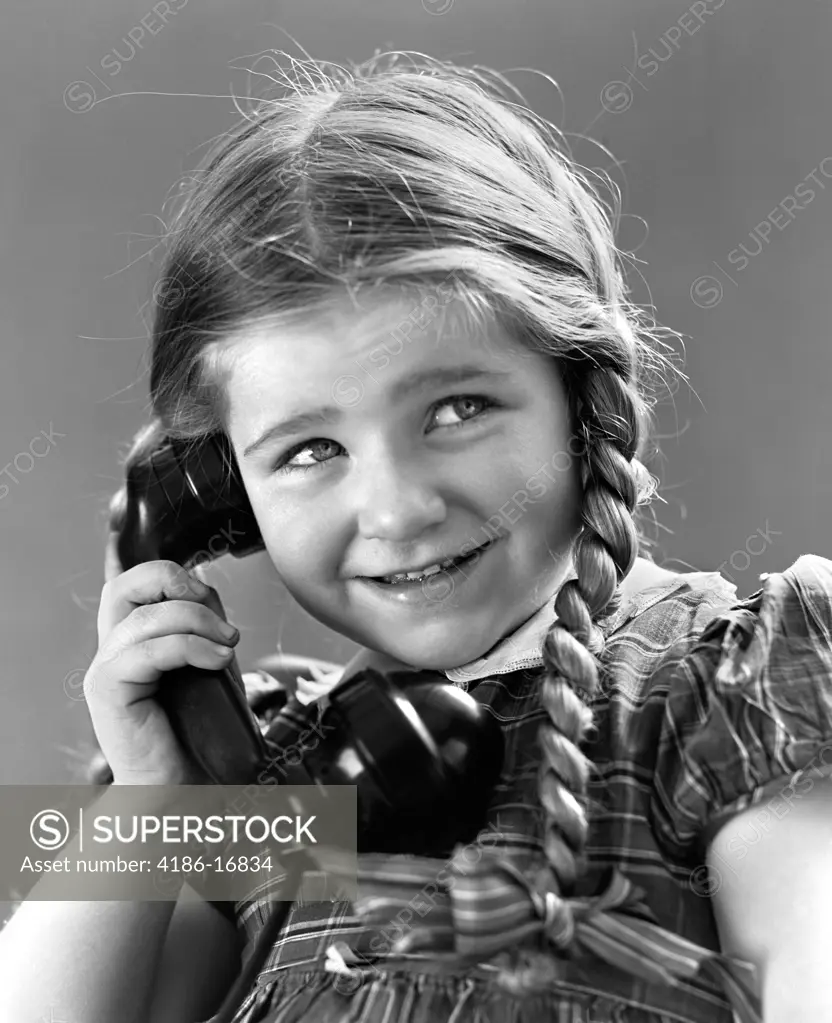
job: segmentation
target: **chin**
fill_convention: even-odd
[[[474,622],[469,615],[467,625],[480,625],[477,629],[465,629],[465,621],[437,621],[417,627],[408,639],[395,644],[397,649],[393,655],[402,661],[429,670],[443,671],[468,664],[481,658],[498,643],[501,637],[513,630],[502,624],[498,625],[491,620]]]
[[[458,643],[450,642],[446,644],[425,642],[415,646],[412,650],[400,649],[390,654],[402,663],[421,670],[443,671],[463,665],[478,658],[487,648],[483,646],[461,648]]]

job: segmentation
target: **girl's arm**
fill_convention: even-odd
[[[239,973],[242,941],[236,927],[213,906],[198,898],[194,901],[179,900],[167,936],[155,983],[150,1013],[147,1018],[152,1023],[190,1023],[195,1020],[206,1020],[218,1010],[226,994]]]
[[[194,1019],[200,1018],[206,1003],[224,993],[216,985],[229,984],[239,951],[228,932],[236,930],[215,907],[180,896],[180,901],[41,901],[30,897],[22,902],[0,933],[0,1020],[31,1023],[66,1020],[74,1023],[169,1023],[186,1021],[195,1006]],[[151,1006],[158,995],[169,1005],[174,997],[180,997],[178,1016],[151,1015]],[[122,794],[111,786],[95,804],[96,810],[118,809]],[[145,809],[154,814],[164,813],[168,796],[151,796]],[[71,858],[79,854],[79,840],[77,835],[61,852]],[[193,921],[205,926],[204,942],[194,943]],[[172,965],[183,972],[182,986],[176,988],[171,980]],[[201,987],[193,987],[198,961],[205,973]],[[47,895],[48,874],[33,889]],[[187,951],[182,948],[184,942],[192,943]],[[217,977],[212,976],[212,967],[217,967]]]
[[[239,968],[240,943],[234,926],[209,904],[199,900],[180,898],[179,902],[23,902],[0,934],[0,1019],[24,1023],[63,1021],[70,1023],[180,1023],[207,1018],[218,1009]]]
[[[150,1000],[163,946],[174,909],[174,902],[64,902],[24,901],[0,934],[0,1018],[25,1023],[66,1020],[81,1023],[110,1023],[117,1019],[127,1023],[148,1023]]]
[[[832,1020],[832,780],[819,778],[802,796],[784,786],[784,793],[744,811],[723,825],[709,846],[708,863],[718,886],[714,896],[714,910],[723,951],[751,962],[757,967],[765,1023],[797,1023],[801,1021]]]

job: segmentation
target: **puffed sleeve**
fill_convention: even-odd
[[[816,555],[803,555],[784,572],[767,575],[760,590],[716,616],[681,656],[670,651],[660,667],[659,687],[667,693],[659,738],[651,801],[652,827],[661,846],[670,859],[685,866],[703,862],[704,851],[721,823],[755,803],[788,806],[788,799],[807,791],[817,779],[832,775],[832,561]]]

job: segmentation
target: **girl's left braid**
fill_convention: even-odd
[[[638,535],[633,517],[639,496],[633,460],[639,445],[638,399],[626,376],[614,369],[591,369],[572,383],[576,416],[583,438],[582,466],[584,491],[582,509],[583,529],[574,546],[577,579],[566,581],[557,594],[554,607],[558,617],[545,637],[542,653],[545,671],[540,698],[551,720],[539,731],[542,754],[539,781],[540,800],[546,817],[544,843],[546,863],[538,873],[534,886],[553,911],[546,938],[564,952],[573,944],[575,929],[571,908],[565,897],[585,868],[584,848],[588,832],[586,797],[590,763],[579,747],[593,723],[589,703],[598,691],[599,659],[606,641],[595,621],[604,613],[613,613],[620,605],[620,583],[632,567],[638,552]],[[520,966],[502,970],[498,978],[502,986],[520,996],[546,987],[557,972],[550,953],[519,953]]]

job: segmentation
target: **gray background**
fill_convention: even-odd
[[[315,56],[344,62],[369,58],[376,49],[410,49],[499,69],[535,67],[560,83],[520,71],[509,76],[542,115],[609,148],[620,166],[596,144],[572,138],[575,156],[590,167],[608,167],[624,198],[619,244],[637,254],[631,279],[636,301],[654,303],[661,322],[683,333],[693,393],[684,386],[660,408],[663,460],[650,466],[663,479],[658,558],[674,569],[716,569],[720,563],[744,595],[757,588],[759,572],[782,570],[807,550],[830,558],[832,346],[829,339],[832,184],[817,168],[832,152],[830,132],[832,8],[819,1],[728,0],[698,23],[689,4],[652,0],[456,0],[444,14],[429,13],[419,0],[189,1],[163,25],[147,0],[45,0],[4,4],[0,34],[2,290],[2,374],[0,378],[0,467],[12,463],[49,426],[64,436],[32,465],[21,457],[0,503],[3,698],[0,776],[5,784],[68,779],[69,752],[91,736],[85,704],[77,700],[79,680],[95,652],[107,500],[120,483],[119,455],[146,416],[145,332],[165,198],[209,142],[239,118],[229,94],[261,93],[265,83],[248,72],[269,69],[253,55],[272,47]],[[276,648],[343,661],[354,646],[311,621],[281,588],[265,555],[211,568],[231,619],[244,630],[238,653],[243,668]],[[743,242],[752,253],[760,244],[748,235],[813,172],[822,184],[791,220],[775,213],[767,243],[740,273],[727,258]],[[124,39],[144,20],[149,28],[130,61]],[[652,73],[650,50],[664,59]]]

